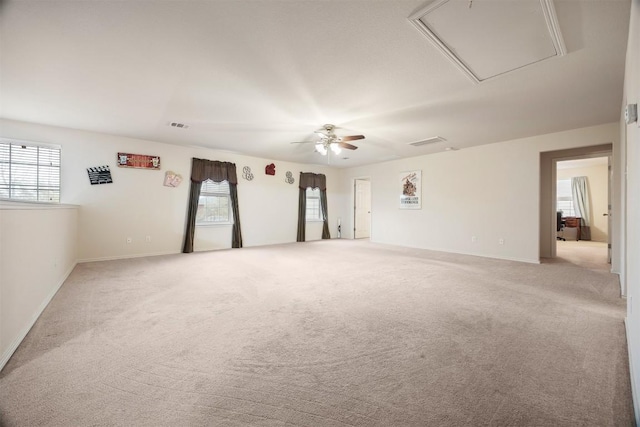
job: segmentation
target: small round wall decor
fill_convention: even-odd
[[[250,167],[246,166],[243,169],[243,178],[249,181],[253,180],[254,176],[251,171]]]
[[[295,180],[293,176],[291,171],[287,171],[286,174],[285,182],[287,182],[288,184],[292,184],[296,181]]]

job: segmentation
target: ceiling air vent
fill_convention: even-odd
[[[183,123],[173,122],[171,122],[170,125],[172,127],[184,129],[188,128],[189,126]]]
[[[418,147],[430,144],[446,141],[447,140],[439,136],[435,136],[426,139],[414,142],[408,143],[408,145]]]

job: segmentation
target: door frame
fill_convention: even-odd
[[[577,148],[545,152],[540,153],[540,222],[539,253],[539,258],[556,258],[556,197],[557,161],[570,160],[598,157],[613,156],[613,143],[608,143],[594,146],[576,147]],[[609,239],[613,240],[615,237],[609,229]]]

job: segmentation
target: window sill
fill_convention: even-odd
[[[0,199],[0,209],[5,210],[9,210],[13,209],[17,210],[42,209],[76,209],[80,207],[77,205],[66,204],[54,202],[43,202],[25,201],[13,199]]]
[[[309,223],[322,223],[325,222],[321,219],[306,219],[306,222]]]
[[[196,223],[195,226],[198,227],[210,227],[229,226],[233,226],[234,224],[230,222],[221,222],[219,223]]]

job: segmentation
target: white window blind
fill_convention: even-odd
[[[562,217],[568,217],[575,216],[575,212],[573,204],[573,200],[571,186],[571,179],[564,179],[560,180],[557,180],[557,211],[562,211]]]
[[[0,198],[26,201],[60,203],[60,165],[61,149],[54,147],[46,147],[24,143],[0,141]]]
[[[321,204],[320,197],[320,192],[319,188],[306,188],[306,221],[318,221],[322,220]]]
[[[230,197],[230,191],[228,181],[223,181],[218,183],[208,180],[202,183],[196,218],[196,225],[219,224],[231,223],[232,219]]]

